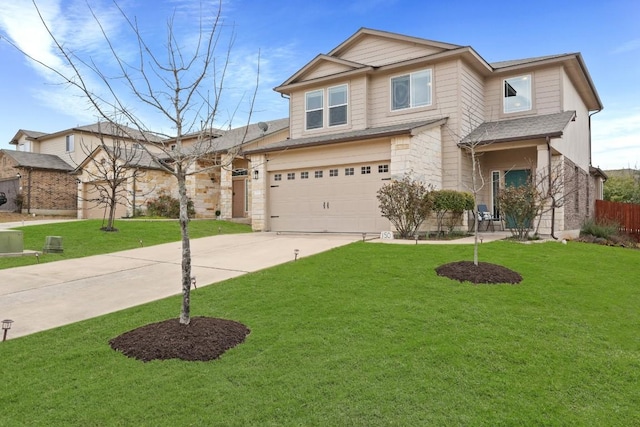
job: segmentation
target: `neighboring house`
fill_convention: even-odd
[[[138,130],[125,127],[119,128],[107,123],[96,123],[91,125],[77,127],[49,134],[41,132],[19,130],[10,142],[17,150],[3,150],[3,159],[0,165],[0,186],[14,189],[14,194],[20,194],[22,198],[22,212],[41,214],[62,215],[75,215],[78,210],[78,185],[75,176],[70,175],[103,141],[108,147],[118,141],[123,141],[133,146],[149,141],[157,143],[162,140],[154,134],[146,134],[144,139]],[[14,202],[13,206],[3,205],[3,210],[18,209]],[[19,172],[21,179],[15,181]],[[15,196],[10,199],[15,201]]]
[[[581,55],[573,53],[488,64],[473,48],[363,28],[328,53],[319,55],[274,90],[290,99],[290,139],[245,149],[258,179],[252,181],[251,217],[254,230],[318,232],[377,232],[390,230],[390,223],[380,216],[376,192],[384,184],[407,174],[437,188],[467,191],[471,190],[471,162],[464,145],[476,141],[480,170],[485,183],[477,200],[499,214],[496,198],[500,187],[517,182],[528,174],[548,174],[549,166],[561,173],[566,199],[564,206],[555,209],[553,228],[548,213],[541,223],[540,233],[575,234],[584,219],[593,215],[595,199],[601,197],[603,174],[591,165],[590,115],[603,107]]]
[[[55,155],[8,150],[2,149],[0,153],[0,191],[7,193],[8,203],[2,206],[1,210],[12,211],[22,210],[27,213],[47,215],[74,215],[76,210],[75,178],[68,174],[74,168]]]
[[[174,139],[163,140],[159,145],[164,149],[155,153],[153,157],[170,167],[172,156],[189,155],[195,152],[202,154],[186,180],[187,194],[194,204],[196,218],[218,218],[250,222],[250,210],[252,194],[248,160],[244,157],[243,149],[262,146],[288,137],[288,119],[279,119],[245,126],[225,131],[195,133],[185,136],[179,145]],[[179,197],[175,177],[162,168],[150,154],[143,150],[133,150],[121,146],[121,154],[116,162],[118,171],[126,175],[119,193],[116,217],[130,217],[144,212],[148,201],[165,192],[175,198]],[[78,167],[74,173],[80,177],[78,218],[102,218],[106,216],[106,205],[96,203],[96,199],[103,199],[105,195],[100,193],[99,187],[108,187],[106,180],[112,177],[100,170],[112,163],[111,148],[97,147]],[[129,169],[128,174],[122,169]]]
[[[114,218],[132,217],[144,211],[147,201],[157,197],[160,191],[165,190],[169,193],[171,188],[175,186],[171,180],[172,176],[164,171],[148,152],[142,149],[123,144],[117,144],[113,147],[100,145],[72,172],[77,183],[78,204],[77,217],[81,219],[103,219],[108,218],[111,204],[111,197],[115,198],[116,209]]]
[[[255,165],[250,165],[248,160],[244,153],[248,150],[262,147],[275,142],[285,140],[289,135],[289,118],[256,123],[228,130],[214,139],[206,148],[208,154],[207,158],[216,158],[215,163],[225,165],[221,167],[215,167],[210,170],[190,176],[187,181],[187,191],[194,203],[197,218],[216,218],[216,212],[220,213],[219,218],[223,219],[250,222],[255,218],[251,211],[252,202],[254,198],[264,197],[264,194],[253,190],[253,182],[257,178]],[[198,149],[195,140],[198,135],[192,135],[184,139],[187,150]],[[198,164],[198,168],[206,167],[208,162],[204,159]],[[174,196],[178,196],[176,188]]]

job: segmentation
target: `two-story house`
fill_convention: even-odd
[[[601,182],[591,166],[590,115],[603,107],[581,55],[574,53],[495,63],[487,63],[473,48],[363,28],[327,54],[320,54],[274,89],[290,100],[290,138],[247,151],[253,172],[251,216],[254,230],[321,232],[378,232],[391,229],[389,222],[380,215],[376,193],[383,184],[407,174],[434,187],[467,191],[471,190],[471,162],[466,145],[472,142],[478,153],[479,169],[486,185],[479,190],[479,201],[498,212],[497,193],[500,187],[522,180],[523,175],[541,174],[546,170],[561,171],[563,184],[573,195],[553,212],[553,228],[548,213],[539,229],[542,234],[579,230],[582,220],[593,213],[594,200],[601,192]]]

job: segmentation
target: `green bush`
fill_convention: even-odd
[[[438,233],[442,233],[443,224],[447,226],[448,232],[451,233],[456,225],[460,222],[461,215],[466,210],[474,210],[474,202],[473,195],[469,193],[452,190],[440,190],[432,192],[433,208],[436,214],[437,221]],[[449,214],[445,222],[445,218],[447,213]]]
[[[164,191],[161,191],[157,198],[147,201],[147,215],[168,218],[179,218],[180,206],[179,200]],[[195,217],[195,209],[192,201],[189,198],[188,203],[187,210],[189,218]]]
[[[382,216],[389,219],[402,239],[412,238],[431,211],[432,205],[429,188],[422,183],[414,180],[408,175],[402,179],[394,181],[385,185],[377,192],[377,196]]]
[[[593,219],[587,219],[583,224],[580,231],[581,236],[588,235],[601,238],[608,239],[619,234],[619,224],[613,221],[597,221]]]

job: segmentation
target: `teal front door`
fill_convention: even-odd
[[[505,187],[513,186],[514,187],[519,187],[527,184],[530,178],[530,170],[526,169],[521,170],[510,170],[505,172],[504,177]],[[507,215],[505,219],[507,228],[515,228],[515,220],[511,217]],[[530,223],[526,226],[530,227]]]

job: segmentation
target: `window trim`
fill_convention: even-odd
[[[325,88],[317,89],[305,92],[304,96],[305,118],[304,131],[313,131],[349,125],[349,97],[350,95],[348,82],[347,83],[331,86]],[[331,124],[331,108],[345,107],[345,119],[344,123]],[[345,94],[345,103],[342,104],[330,105],[331,91],[340,88],[344,88]],[[308,118],[309,113],[316,111],[322,111],[322,122],[321,126],[310,128],[309,129]],[[308,109],[308,99],[311,94],[320,94],[322,98],[322,108]]]
[[[403,74],[394,75],[389,78],[389,106],[391,113],[400,112],[413,109],[433,107],[433,68],[431,67]],[[420,73],[423,73],[428,71],[429,78],[428,89],[429,89],[428,93],[429,97],[428,103],[418,105],[414,105],[414,92],[412,89],[414,76]],[[406,107],[394,108],[394,88],[393,84],[394,80],[404,77],[409,77],[409,89],[408,87],[409,105]]]

